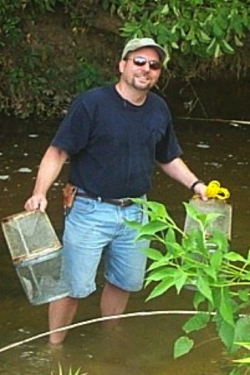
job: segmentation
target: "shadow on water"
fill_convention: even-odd
[[[172,359],[173,345],[176,338],[182,334],[181,327],[187,317],[179,315],[169,315],[123,319],[117,329],[110,332],[103,330],[99,323],[77,328],[70,331],[63,348],[52,350],[48,347],[44,338],[20,346],[0,354],[0,374],[17,375],[48,375],[53,371],[57,375],[59,361],[66,372],[70,366],[74,369],[81,367],[83,373],[90,375],[162,375],[171,374],[189,375],[228,374],[230,363],[223,354],[223,349],[211,326],[203,332],[195,334],[196,346],[192,353],[178,360]],[[207,182],[215,178],[231,191],[231,203],[233,207],[233,222],[232,247],[245,254],[250,244],[249,233],[250,203],[249,186],[250,126],[233,126],[228,123],[196,122],[175,119],[176,130],[184,152],[184,159],[193,170]],[[24,202],[31,192],[40,159],[57,127],[58,122],[42,125],[1,118],[0,123],[0,183],[1,197],[0,218],[22,211]],[[0,232],[0,252],[1,256],[0,271],[0,301],[1,305],[0,336],[0,347],[31,337],[47,330],[47,305],[30,306],[16,276],[2,232]],[[184,210],[182,202],[190,199],[191,195],[189,191],[156,171],[153,190],[149,194],[150,199],[160,201],[166,204],[174,219],[182,226],[184,221]],[[180,310],[192,309],[191,300],[192,292],[186,290],[178,297],[173,290],[155,300],[144,303],[149,291],[147,289],[132,296],[127,311]],[[60,177],[53,186],[50,192],[48,213],[55,228],[60,237],[62,224],[61,190],[66,178],[67,164]],[[220,94],[207,93],[208,88],[202,87],[199,96],[208,95],[219,103],[223,91],[224,102],[218,109],[211,108],[212,117],[242,119],[242,113],[237,112],[237,101],[230,98],[230,108],[227,108],[228,87],[220,88]],[[98,291],[82,302],[75,321],[81,321],[99,316],[99,302],[103,281],[101,272],[98,277]],[[173,98],[172,107],[174,112],[180,114],[181,110]],[[244,109],[248,108],[246,94]],[[250,118],[250,114],[246,112],[244,118]]]

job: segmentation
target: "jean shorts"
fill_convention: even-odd
[[[101,259],[104,261],[104,277],[110,283],[126,291],[139,291],[143,286],[147,258],[144,249],[149,246],[149,242],[145,240],[139,241],[135,241],[137,230],[129,228],[124,219],[145,223],[149,220],[143,210],[141,205],[135,204],[125,207],[118,206],[83,197],[76,197],[72,209],[65,219],[65,225],[63,237],[63,279],[67,282],[69,289],[69,296],[76,298],[81,298],[86,297],[96,290],[96,275]]]

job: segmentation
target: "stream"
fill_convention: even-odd
[[[70,330],[64,345],[59,348],[48,348],[46,337],[31,341],[0,353],[0,374],[17,375],[59,375],[59,362],[65,375],[71,367],[75,372],[80,366],[82,374],[91,375],[225,375],[229,373],[232,364],[217,336],[213,326],[192,335],[195,340],[195,347],[191,353],[177,360],[173,360],[173,343],[183,333],[181,328],[188,316],[184,314],[153,315],[153,311],[192,310],[192,291],[186,289],[179,295],[173,290],[158,298],[145,303],[150,287],[132,295],[126,312],[152,312],[152,316],[142,316],[123,318],[116,330],[106,331],[99,322],[81,326]],[[249,95],[249,85],[215,82],[208,84],[204,82],[193,90],[188,87],[184,98],[178,87],[169,92],[168,102],[173,113],[176,131],[184,153],[183,159],[198,176],[206,182],[217,180],[231,192],[230,204],[233,208],[232,233],[232,248],[245,255],[250,244],[249,230],[250,216],[249,172],[250,148],[250,123],[243,125],[236,121],[250,120]],[[58,120],[49,121],[19,120],[1,115],[0,120],[0,219],[23,211],[24,202],[31,194],[40,160],[59,124]],[[0,333],[0,348],[26,339],[47,331],[47,305],[32,306],[28,301],[17,277],[2,230],[0,232],[0,302],[1,306]],[[153,188],[148,199],[163,202],[177,223],[183,227],[185,216],[183,202],[189,200],[192,196],[190,191],[163,175],[160,171],[156,169]],[[66,181],[67,164],[51,189],[49,195],[48,214],[59,238],[62,232],[62,187]],[[103,284],[102,273],[98,272],[98,290],[87,299],[82,300],[74,322],[80,322],[99,317],[99,302]],[[188,108],[195,106],[188,114]],[[197,120],[188,120],[190,116]]]

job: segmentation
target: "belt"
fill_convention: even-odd
[[[126,207],[130,206],[135,203],[130,199],[113,199],[109,198],[103,199],[105,198],[91,196],[86,193],[82,192],[76,192],[76,196],[83,197],[95,200],[101,202],[116,205],[122,207]]]

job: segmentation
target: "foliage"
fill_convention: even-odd
[[[242,358],[233,360],[233,361],[236,365],[230,373],[229,375],[245,375],[249,374],[250,369],[249,367],[250,361],[250,357],[245,354],[244,355]],[[250,350],[250,342],[237,342],[235,344],[237,345],[241,348],[247,351],[248,354]]]
[[[104,0],[103,3],[106,8],[110,8],[124,19],[125,23],[122,29],[122,35],[126,37],[130,37],[134,36],[141,37],[146,35],[154,37],[160,44],[164,45],[170,58],[176,50],[178,54],[191,55],[195,55],[207,58],[211,56],[216,59],[225,54],[233,54],[237,48],[243,46],[244,41],[246,34],[250,29],[250,16],[249,1],[241,0],[228,0],[224,1],[212,0],[170,0],[167,2],[163,0],[140,0],[135,2],[130,0],[113,1],[109,0]]]
[[[72,40],[79,29],[84,28],[84,23],[90,22],[86,18],[91,19],[92,15],[85,9],[92,4],[92,0],[87,1],[51,0],[15,0],[11,2],[7,0],[0,0],[0,111],[22,118],[27,118],[34,114],[43,117],[57,117],[62,115],[74,96],[80,92],[107,82],[106,75],[100,63],[93,63],[93,54],[89,51],[78,57],[76,48],[72,47],[72,66],[60,64],[59,57],[55,58],[53,49],[42,41],[38,44],[35,37],[28,30],[39,21],[41,14],[51,13],[52,14],[60,9],[69,19],[69,30],[72,34]]]
[[[67,374],[68,375],[87,375],[85,372],[84,374],[82,373],[80,374],[81,369],[79,367],[74,373],[73,370],[70,368]],[[62,367],[59,362],[58,368],[59,366],[59,370],[58,375],[63,375],[63,372]],[[51,374],[51,375],[55,375],[53,371]]]
[[[74,87],[76,88],[76,92],[79,93],[87,90],[94,86],[98,83],[98,85],[104,84],[105,83],[101,74],[100,68],[95,63],[87,61],[86,57],[82,55],[79,59],[78,67],[76,75],[74,79]]]
[[[160,44],[164,45],[168,53],[168,58],[175,61],[175,71],[177,75],[198,75],[196,67],[202,61],[208,64],[222,56],[232,54],[245,44],[247,33],[250,29],[250,0],[226,0],[222,1],[212,0],[171,0],[167,2],[162,0],[99,0],[0,0],[0,111],[24,118],[33,114],[51,117],[60,116],[71,100],[78,92],[103,83],[107,74],[102,62],[92,66],[96,51],[84,52],[79,61],[77,54],[77,44],[75,38],[86,32],[92,28],[97,9],[101,7],[110,14],[118,16],[123,24],[120,33],[121,38],[148,36],[154,37]],[[61,51],[50,51],[50,46],[43,40],[38,43],[30,30],[35,26],[40,24],[41,16],[47,18],[53,14],[59,17],[63,16],[63,22],[72,40],[72,67],[68,68],[66,61],[60,64],[54,60],[53,52],[57,58]],[[162,74],[162,87],[167,85],[169,76]],[[241,70],[246,71],[238,62],[235,75],[239,75]]]
[[[189,336],[192,332],[203,329],[211,322],[215,323],[216,329],[219,336],[229,353],[233,353],[237,347],[234,342],[250,341],[250,317],[241,314],[250,304],[250,250],[246,258],[236,252],[229,249],[226,235],[218,230],[214,230],[208,238],[207,229],[219,215],[211,213],[202,214],[189,204],[184,203],[187,214],[196,222],[196,228],[185,233],[178,227],[168,213],[164,205],[156,202],[145,202],[139,199],[134,200],[143,205],[148,214],[150,219],[149,223],[142,225],[135,222],[127,223],[138,230],[137,241],[147,237],[155,245],[145,250],[152,262],[147,271],[146,286],[153,283],[154,287],[146,300],[150,300],[165,293],[171,288],[175,288],[178,295],[186,286],[192,286],[194,290],[193,305],[198,314],[190,318],[182,327],[185,333],[175,342],[174,353],[175,358],[189,352],[195,343]]]
[[[11,66],[4,68],[2,73],[5,77],[5,82],[0,89],[0,110],[8,113],[12,111],[16,117],[25,118],[35,114],[41,117],[47,117],[60,116],[71,101],[75,95],[92,87],[106,82],[102,76],[101,69],[98,65],[88,61],[87,57],[76,59],[78,62],[75,67],[74,74],[68,74],[55,64],[52,57],[48,57],[46,63],[42,63],[42,54],[34,50],[32,51],[27,51],[28,58],[22,57],[22,63],[17,59]]]

